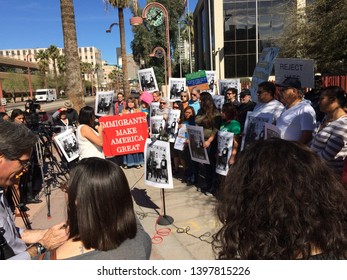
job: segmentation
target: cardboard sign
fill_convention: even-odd
[[[142,112],[139,113],[125,114],[121,116],[110,116],[102,117],[98,120],[104,127],[104,140],[103,149],[105,156],[117,156],[127,154],[139,153],[144,151],[145,142],[148,137],[148,128],[147,123],[146,114]]]

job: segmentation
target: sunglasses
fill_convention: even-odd
[[[160,102],[160,104],[166,104],[166,102]]]
[[[31,163],[30,159],[24,160],[16,159],[21,165],[23,169],[25,169],[30,168],[28,167],[32,164]]]
[[[179,109],[179,106],[173,106],[174,109]]]

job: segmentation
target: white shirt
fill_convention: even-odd
[[[96,145],[91,142],[86,138],[81,135],[81,128],[86,125],[82,125],[84,124],[78,126],[76,134],[78,143],[79,151],[79,159],[87,158],[92,157],[105,158],[102,148],[102,147]],[[96,135],[100,135],[94,129],[93,131]]]
[[[301,102],[290,108],[283,111],[281,115],[277,120],[276,127],[281,130],[281,138],[287,140],[291,141],[295,141],[299,140],[302,134],[302,131],[314,131],[316,124],[316,116],[315,112],[313,108],[308,100],[302,100]]]
[[[273,123],[276,123],[277,119],[279,118],[281,114],[284,109],[284,107],[282,103],[275,99],[274,99],[269,102],[265,103],[258,102],[252,113],[253,116],[257,116],[262,113],[269,113],[274,115]]]

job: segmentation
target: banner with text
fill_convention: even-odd
[[[110,116],[102,117],[98,120],[104,127],[104,142],[103,149],[105,156],[117,156],[127,154],[139,153],[144,151],[145,142],[148,136],[148,129],[146,117],[145,113],[137,113],[127,114],[120,116]]]
[[[199,88],[201,92],[207,90],[209,90],[209,86],[207,77],[205,69],[200,71],[191,73],[185,75],[186,79],[187,86],[188,86],[190,92],[194,87],[195,87]]]

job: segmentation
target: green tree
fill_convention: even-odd
[[[137,7],[137,1],[125,0],[103,0],[107,8],[110,4],[113,7],[118,9],[118,15],[120,34],[121,51],[122,61],[123,77],[124,75],[123,84],[124,95],[126,99],[127,98],[130,97],[130,87],[128,77],[127,63],[126,48],[125,36],[124,23],[124,8],[129,8],[132,3],[134,3],[133,5]]]
[[[64,40],[64,51],[66,59],[66,74],[69,78],[67,79],[66,92],[67,95],[74,105],[74,108],[78,111],[84,104],[84,95],[81,76],[80,64],[80,60],[78,52],[78,47],[76,33],[75,18],[73,2],[72,0],[60,0],[61,15]]]
[[[315,0],[312,4],[307,6],[305,10],[296,11],[296,7],[292,7],[288,12],[285,31],[279,41],[282,57],[293,57],[314,59],[316,64],[316,71],[325,74],[347,74],[347,7],[345,0]]]
[[[53,66],[54,82],[55,80],[54,86],[57,92],[59,92],[58,86],[58,82],[57,65],[57,60],[60,55],[59,50],[55,45],[50,45],[47,50],[48,55],[52,62]]]
[[[131,46],[133,53],[134,61],[143,68],[153,67],[157,78],[158,84],[162,83],[164,80],[164,65],[163,60],[149,57],[155,47],[160,46],[167,50],[165,23],[157,27],[150,26],[144,19],[144,25],[133,27],[134,39],[131,44]],[[169,16],[169,31],[170,39],[171,63],[172,69],[173,71],[179,62],[178,57],[178,52],[174,51],[177,49],[178,27],[178,21],[184,13],[184,1],[179,1],[159,0],[155,2],[162,3],[168,12]],[[155,1],[147,1],[151,3]]]

